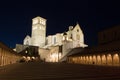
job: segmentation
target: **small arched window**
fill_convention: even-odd
[[[29,41],[27,39],[26,44],[27,45],[29,45]]]

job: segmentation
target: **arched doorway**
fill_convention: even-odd
[[[119,55],[118,54],[114,54],[113,57],[113,65],[119,65]]]
[[[82,63],[82,55],[80,58],[80,63]]]
[[[101,65],[101,59],[100,55],[97,55],[97,64],[100,65]]]
[[[86,58],[86,64],[89,64],[89,59],[87,55]]]
[[[78,58],[78,63],[80,63],[80,55]]]
[[[106,60],[106,56],[104,55],[102,55],[102,64],[105,65],[107,64]]]
[[[2,49],[0,47],[0,67],[2,63]]]
[[[83,64],[85,64],[85,56],[83,56]]]
[[[83,56],[81,56],[81,62],[83,65]]]
[[[112,65],[112,58],[111,54],[108,54],[107,57],[107,65]]]
[[[93,55],[93,64],[96,64],[96,57],[97,56]]]
[[[89,56],[89,63],[92,64],[92,56]]]

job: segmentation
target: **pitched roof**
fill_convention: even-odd
[[[17,54],[15,51],[7,46],[2,42],[0,42],[0,48],[2,48],[8,51],[9,51],[14,54]]]

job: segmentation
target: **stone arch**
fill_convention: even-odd
[[[91,65],[93,61],[92,60],[92,56],[89,56],[89,62]]]
[[[96,57],[97,56],[93,55],[93,64],[96,64]]]
[[[78,63],[81,63],[81,56],[79,56],[78,59]]]
[[[108,54],[107,57],[107,65],[112,65],[112,58],[111,54]]]
[[[119,65],[119,55],[117,53],[113,55],[113,65]]]
[[[2,55],[3,53],[2,64],[4,67],[5,63],[5,50],[3,48]]]
[[[82,59],[81,55],[79,59],[81,61],[78,63],[82,63],[82,61],[81,57]]]
[[[2,63],[2,49],[0,47],[0,67]]]
[[[76,56],[77,62],[77,64],[80,60],[79,59],[79,55],[77,58]]]
[[[81,56],[79,56],[79,63],[81,63]]]
[[[77,61],[78,64],[79,62],[79,57],[76,57]]]
[[[75,63],[78,63],[78,59],[79,58],[75,57]]]
[[[89,58],[90,57],[86,56],[86,64],[89,64]]]
[[[83,56],[81,56],[81,63],[83,63]]]
[[[99,55],[98,54],[96,60],[97,58],[97,64],[100,65],[101,63],[101,56]]]
[[[80,56],[77,57],[78,63],[80,63]]]
[[[73,61],[73,57],[70,58],[71,62],[71,63],[75,63]]]
[[[75,62],[75,58],[73,56],[72,60],[74,64]]]
[[[75,57],[75,63],[77,63],[77,57]]]
[[[77,61],[75,56],[74,59],[74,63],[78,62]],[[56,62],[56,57],[55,60]]]
[[[105,55],[102,55],[102,59],[101,57],[102,61],[102,64],[105,65],[107,64],[107,61],[105,60],[107,60]]]
[[[84,55],[83,58],[83,62],[85,65],[85,60],[86,60]]]

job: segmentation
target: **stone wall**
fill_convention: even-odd
[[[6,46],[2,43],[0,41],[0,66],[2,66],[15,63],[19,61],[21,57],[20,55],[19,55],[11,49]]]

